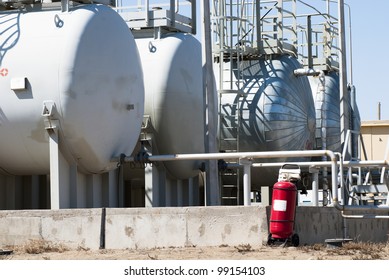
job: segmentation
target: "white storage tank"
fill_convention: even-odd
[[[120,153],[131,154],[139,136],[144,109],[144,93],[143,76],[139,57],[134,38],[122,18],[109,7],[102,5],[81,5],[62,13],[59,9],[1,12],[1,49],[0,104],[0,166],[3,171],[17,175],[49,174],[49,147],[48,134],[45,128],[43,112],[43,104],[55,104],[52,117],[59,120],[59,144],[61,149],[65,150],[78,165],[79,170],[86,173],[101,173],[115,168],[116,164],[111,162],[111,157],[117,157]]]
[[[141,58],[145,79],[145,115],[149,115],[153,131],[153,155],[158,155],[192,153],[204,153],[204,136],[202,74],[202,59],[200,42],[191,34],[176,33],[159,39],[147,38],[136,39]],[[175,162],[165,162],[164,165],[172,177],[178,179],[185,179],[193,177],[199,173],[200,161],[177,161]]]

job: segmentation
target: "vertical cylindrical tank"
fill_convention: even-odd
[[[138,140],[144,109],[144,89],[141,65],[134,38],[122,18],[109,7],[102,5],[83,5],[73,8],[68,12],[61,12],[59,4],[57,9],[2,12],[0,28],[1,34],[1,69],[8,74],[0,76],[0,168],[8,173],[19,175],[44,174],[49,173],[49,153],[48,136],[45,126],[45,111],[44,104],[49,104],[52,109],[50,118],[58,121],[59,146],[78,165],[78,169],[87,173],[101,173],[116,167],[115,163],[111,162],[112,157],[116,157],[121,153],[130,154]]]
[[[221,128],[219,139],[223,143],[223,138],[234,137],[233,128],[238,126],[238,151],[277,151],[300,150],[310,150],[314,147],[315,117],[314,104],[310,86],[307,77],[298,77],[294,76],[294,70],[302,67],[300,63],[293,57],[286,55],[282,55],[269,59],[261,58],[254,60],[241,61],[239,66],[232,65],[231,69],[240,69],[234,72],[234,81],[240,80],[239,85],[240,94],[223,94],[221,98],[220,110],[226,115],[223,120],[224,124],[218,123]],[[254,173],[252,179],[254,185],[273,185],[277,177],[278,169],[272,168],[266,169],[262,168]],[[286,158],[268,160],[284,162],[291,160]],[[217,73],[219,79],[221,73]],[[235,116],[240,116],[238,120]]]
[[[202,75],[201,45],[195,37],[189,34],[177,33],[159,39],[147,38],[136,39],[141,58],[145,83],[145,115],[149,116],[153,130],[152,134],[153,140],[153,154],[204,153],[204,117]],[[170,175],[178,179],[185,179],[190,178],[198,174],[200,165],[199,161],[185,161],[181,162],[169,162],[163,163]]]
[[[333,71],[324,75],[324,80],[320,82],[320,76],[310,76],[309,80],[312,90],[313,97],[315,101],[316,122],[315,149],[328,149],[339,153],[341,148],[340,125],[340,102],[339,77],[338,73]],[[324,93],[320,92],[323,85],[324,82]]]

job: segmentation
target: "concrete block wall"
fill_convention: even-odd
[[[67,210],[31,210],[9,211],[0,211],[0,245],[21,245],[25,244],[31,240],[44,240],[56,243],[64,244],[72,248],[83,247],[83,248],[98,249],[100,242],[101,216],[102,209],[71,209]]]
[[[374,242],[384,242],[388,241],[389,227],[389,219],[344,219],[342,216],[340,211],[331,207],[315,207],[306,206],[302,207],[297,207],[296,211],[295,228],[295,232],[297,232],[300,238],[300,244],[307,244],[324,243],[326,239],[341,238],[350,238],[355,241]],[[350,212],[346,214],[362,214],[359,212]],[[378,212],[374,214],[386,215]],[[266,211],[270,212],[270,206]]]
[[[106,244],[107,248],[145,248],[166,247],[173,246],[177,247],[194,246],[210,246],[250,244],[253,246],[260,246],[262,243],[262,236],[267,234],[266,212],[264,207],[240,207],[202,207],[168,208],[124,209],[107,209],[106,226]]]
[[[97,250],[102,246],[107,249],[142,249],[162,247],[211,246],[249,244],[254,247],[262,246],[267,241],[270,211],[271,207],[255,206],[246,207],[240,206],[221,207],[180,207],[158,208],[107,208],[55,210],[36,210],[0,211],[0,248],[7,245],[22,245],[31,240],[41,239],[56,243],[60,243],[72,248],[82,247]],[[312,244],[319,243],[323,244],[326,239],[343,237],[344,220],[338,210],[330,207],[297,207],[295,225],[295,232],[300,236],[300,244]],[[389,219],[346,219],[348,233],[347,237],[359,241],[384,242],[388,241]]]

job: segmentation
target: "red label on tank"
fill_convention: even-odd
[[[4,77],[8,75],[8,69],[6,68],[1,68],[0,71],[0,75]]]

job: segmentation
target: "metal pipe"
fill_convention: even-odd
[[[150,9],[149,4],[149,0],[146,0],[145,3],[145,18],[146,26],[149,26],[149,7]]]
[[[312,69],[310,68],[299,68],[294,70],[294,75],[297,76],[319,76],[321,71]]]
[[[389,166],[389,162],[385,160],[381,160],[383,161],[342,161],[343,168],[344,167],[350,167],[365,166],[376,167]],[[296,164],[302,167],[329,167],[331,166],[331,162],[327,161],[316,161],[312,162],[293,162]],[[286,163],[281,162],[277,162],[275,163],[253,163],[252,167],[258,168],[265,167],[280,167],[284,165]],[[229,164],[228,167],[237,167],[237,165],[231,164]]]
[[[353,84],[353,64],[352,47],[352,34],[351,17],[351,7],[346,3],[343,4],[348,8],[349,22],[349,48],[350,66],[350,83]]]
[[[170,25],[174,27],[175,27],[175,4],[176,4],[175,0],[170,0]]]
[[[349,33],[349,55],[350,61],[349,65],[350,75],[350,83],[353,84],[353,67],[352,44],[352,26],[351,9],[350,5],[346,4],[348,3],[344,3],[342,4],[348,8],[348,15]],[[324,0],[327,1],[327,13],[329,16],[330,12],[330,2],[333,3],[338,3],[334,0]]]
[[[337,187],[337,185],[332,185],[333,204],[332,205],[337,209],[341,211],[369,211],[367,210],[382,211],[389,212],[389,207],[385,205],[341,205],[338,200]]]
[[[348,139],[350,138],[351,131],[349,130],[348,130],[345,137],[344,142],[343,142],[345,146],[343,146],[343,150],[342,157],[345,158],[346,156]]]
[[[309,170],[310,173],[313,173],[312,191],[312,205],[315,206],[320,206],[318,205],[318,201],[319,177],[319,171],[318,169],[314,167],[310,167]]]
[[[201,3],[201,7],[203,19],[202,30],[202,56],[204,72],[203,73],[203,92],[204,114],[204,140],[205,152],[217,152],[217,121],[215,118],[217,115],[217,101],[216,92],[212,78],[213,77],[211,32],[210,9],[210,0],[203,0]],[[220,205],[220,194],[218,178],[217,161],[206,161],[206,185],[207,187],[205,191],[206,199],[206,205]]]
[[[349,219],[389,219],[389,215],[378,215],[372,214],[354,215],[347,215],[342,212],[342,217]]]
[[[313,66],[312,46],[312,32],[311,19],[311,15],[307,16],[307,37],[308,57],[308,67],[310,70]]]
[[[355,86],[351,84],[349,86],[350,91],[350,95],[351,115],[351,128],[352,130],[357,129],[359,129],[359,124],[357,119],[357,115],[355,113],[357,109],[356,92]],[[355,140],[355,137],[351,137],[351,149],[353,157],[359,157],[361,153],[358,153],[358,146],[359,139]],[[358,136],[358,132],[357,134],[357,138]]]
[[[192,28],[191,33],[194,35],[198,34],[197,33],[197,21],[196,12],[197,12],[196,8],[196,4],[197,0],[191,0],[191,23],[192,21],[191,28]]]
[[[69,12],[69,0],[61,0],[61,12]]]
[[[326,122],[327,118],[325,108],[325,100],[326,102],[325,93],[325,83],[326,81],[324,71],[321,70],[319,76],[319,82],[316,94],[316,101],[319,106],[320,104],[320,123],[321,127],[320,129],[321,133],[322,145],[322,149],[325,150],[327,149],[327,133],[326,127],[327,123]],[[328,177],[327,179],[328,172],[327,167],[324,167],[323,170],[322,174],[323,180],[322,179],[323,199],[323,205],[327,205],[328,201]],[[323,159],[324,161],[325,159],[325,155]]]
[[[243,188],[244,186],[243,192],[244,206],[250,206],[251,204],[251,170],[252,160],[242,159],[238,162],[243,166],[244,171],[243,176]]]
[[[338,200],[338,193],[337,189],[338,185],[337,178],[337,159],[335,153],[329,150],[312,150],[310,151],[281,151],[259,152],[219,153],[189,154],[180,154],[148,156],[144,160],[151,162],[185,160],[218,159],[250,159],[259,158],[302,157],[313,157],[326,155],[326,156],[330,157],[332,190],[333,200],[332,206],[341,211],[351,210],[352,211],[378,210],[383,211],[389,211],[389,207],[380,205],[372,206],[341,205]],[[124,157],[124,162],[130,162],[135,160],[134,157]],[[120,157],[117,157],[111,160],[118,163]],[[246,190],[250,188],[250,186],[243,186]],[[387,161],[380,161],[380,164],[387,163]]]
[[[196,160],[215,159],[213,160],[222,159],[238,159],[245,158],[249,159],[258,158],[277,158],[288,157],[286,158],[295,157],[314,157],[326,155],[336,160],[336,156],[332,151],[328,150],[317,150],[303,151],[297,150],[299,151],[279,151],[257,152],[240,152],[236,153],[232,152],[224,153],[213,153],[191,154],[180,154],[158,155],[148,155],[147,160],[151,162],[164,161],[187,160]],[[137,160],[133,157],[127,156],[124,158],[124,162],[132,162]],[[119,162],[119,157],[112,158],[112,162]]]
[[[332,184],[335,185],[337,184],[337,180],[336,176],[337,172],[337,160],[335,155],[332,151],[326,150],[314,150],[310,151],[282,151],[260,152],[219,153],[190,154],[155,155],[157,156],[145,154],[143,160],[149,162],[167,161],[188,160],[199,160],[226,159],[239,159],[239,162],[245,163],[241,160],[248,160],[250,161],[254,158],[269,158],[292,157],[310,157],[327,155],[331,158],[332,178]],[[250,200],[251,179],[246,178],[244,182],[244,189],[245,191],[244,198]],[[125,157],[121,159],[125,162],[130,162],[135,161],[134,157]],[[250,172],[246,166],[245,173],[246,175],[250,175]],[[111,160],[118,163],[120,158],[115,158]],[[250,163],[250,169],[251,167],[251,161]]]
[[[343,204],[345,204],[345,200],[346,198],[344,182],[343,173],[343,161],[342,154],[338,152],[336,152],[335,155],[337,155],[339,158],[339,177],[341,193],[342,197],[341,198],[343,202]]]
[[[258,0],[255,2],[256,10],[256,23],[257,47],[258,54],[262,53],[261,52],[261,24],[260,5],[260,1]]]
[[[348,110],[347,79],[346,57],[345,53],[346,49],[345,35],[344,33],[345,28],[344,19],[344,0],[338,0],[338,13],[339,35],[339,70],[340,92],[340,115],[341,123],[340,121],[341,131],[341,141],[343,145],[346,145],[345,136],[346,131],[349,129]],[[348,147],[348,153],[350,154],[350,147]]]

